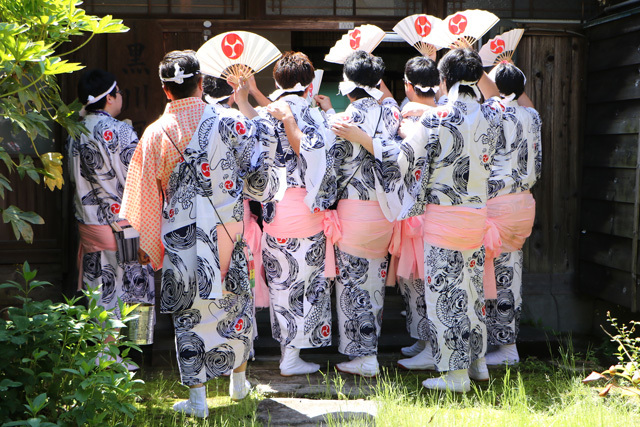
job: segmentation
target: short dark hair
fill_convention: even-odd
[[[525,85],[525,77],[522,71],[517,67],[515,65],[508,62],[502,62],[496,66],[495,82],[498,89],[501,94],[505,95],[516,94],[516,99],[520,97],[524,91]]]
[[[284,53],[280,59],[276,63],[273,70],[273,77],[276,83],[282,88],[287,89],[292,88],[298,83],[304,86],[309,85],[313,80],[315,75],[313,66],[307,55],[301,52],[294,52],[290,51]]]
[[[225,79],[207,75],[205,75],[203,79],[203,93],[212,97],[213,98],[221,98],[226,96],[230,96],[233,92],[233,88],[229,85]]]
[[[438,86],[440,82],[440,76],[435,61],[424,56],[417,56],[407,61],[404,72],[409,84],[413,86],[418,85],[424,87],[431,87]],[[432,90],[425,92],[414,87],[414,89],[417,95],[422,97],[435,96],[435,92]]]
[[[478,53],[474,50],[466,48],[464,49],[451,49],[440,61],[438,67],[442,78],[446,80],[447,91],[455,84],[462,81],[477,82],[483,75],[482,61]],[[473,90],[469,87],[461,85],[459,93],[466,93],[475,96]]]
[[[99,69],[92,69],[83,73],[78,83],[77,89],[79,101],[84,105],[88,102],[88,96],[97,96],[108,90],[116,80],[115,76],[110,72]],[[103,109],[106,105],[106,96],[93,103],[85,106],[85,111],[94,111]],[[110,95],[116,97],[117,88],[116,86],[109,94]]]
[[[385,69],[385,65],[383,59],[367,52],[360,50],[349,55],[345,61],[343,68],[343,72],[346,77],[357,84],[370,87],[379,87],[379,82],[383,77]],[[367,92],[360,88],[355,88],[349,95],[356,99],[370,96]]]
[[[196,52],[192,50],[185,50],[181,51],[172,51],[166,54],[160,63],[159,68],[159,73],[160,79],[175,77],[175,63],[182,69],[184,74],[193,74],[193,76],[184,79],[182,84],[170,81],[163,81],[163,84],[175,98],[180,99],[193,96],[201,76],[199,62],[196,56]]]

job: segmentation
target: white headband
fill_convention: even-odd
[[[466,86],[470,87],[473,91],[477,100],[481,99],[481,95],[480,91],[477,86],[477,81],[461,81],[454,84],[448,92],[449,102],[453,102],[458,99],[459,93],[459,86]]]
[[[178,84],[182,84],[183,83],[185,78],[189,78],[195,75],[193,74],[195,73],[184,74],[184,70],[180,67],[178,63],[174,63],[174,77],[164,77],[160,76],[161,81],[164,82],[174,82]]]
[[[276,85],[278,89],[268,96],[268,98],[272,101],[274,101],[278,99],[282,94],[287,93],[292,93],[301,92],[305,90],[309,85],[304,86],[299,82],[292,88],[282,88],[277,82]]]
[[[358,88],[362,89],[375,99],[378,100],[383,96],[383,92],[375,87],[372,87],[360,85],[348,79],[346,75],[343,74],[343,80],[345,81],[339,83],[339,93],[345,96],[352,92],[354,89]],[[377,83],[380,84],[381,80]]]
[[[438,85],[431,87],[426,87],[416,84],[411,83],[405,73],[404,78],[404,80],[410,84],[415,88],[420,90],[421,91],[426,93],[430,90],[432,90],[436,95],[439,90],[439,85]]]
[[[90,95],[87,97],[87,101],[84,105],[84,106],[88,106],[89,105],[97,102],[112,92],[113,90],[117,85],[117,81],[114,81],[114,82],[107,91],[106,91],[101,94],[94,97],[94,96]]]
[[[207,103],[211,105],[218,104],[230,98],[231,95],[228,95],[217,98],[213,98],[213,97],[205,93],[204,98]]]

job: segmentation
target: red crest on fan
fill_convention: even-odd
[[[120,211],[120,205],[117,203],[115,203],[110,206],[111,213],[112,212],[114,214],[118,214]]]
[[[448,27],[451,33],[455,35],[459,35],[463,33],[466,29],[468,23],[467,19],[464,15],[459,13],[455,15],[449,21]]]
[[[358,49],[360,45],[361,37],[361,33],[359,29],[356,29],[351,33],[350,38],[350,47],[354,50]]]
[[[414,24],[416,32],[419,36],[424,37],[430,34],[432,28],[431,25],[426,16],[422,15],[416,19]]]
[[[230,59],[235,59],[239,58],[242,54],[244,50],[244,43],[241,37],[237,34],[233,33],[228,33],[223,39],[221,45],[222,50],[225,55]]]
[[[244,323],[243,319],[239,319],[235,325],[234,329],[238,332],[242,331],[244,324]]]
[[[499,38],[496,38],[490,41],[490,50],[495,54],[499,54],[503,52],[505,48],[505,44],[504,40]]]
[[[236,133],[240,135],[244,135],[246,133],[246,129],[245,125],[241,122],[237,122],[235,126]]]
[[[210,165],[207,163],[203,163],[201,166],[201,170],[202,174],[206,177],[209,177],[210,175]]]
[[[313,92],[313,84],[312,82],[309,86],[309,92],[307,93],[312,94]]]
[[[233,181],[229,180],[226,180],[224,184],[225,189],[230,190],[228,189],[232,189],[234,185]]]
[[[321,332],[324,337],[328,337],[330,334],[330,329],[329,325],[323,325],[321,329]]]
[[[113,138],[113,132],[110,130],[105,130],[103,133],[103,139],[108,142],[109,140],[110,142]]]

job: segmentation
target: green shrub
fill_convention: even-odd
[[[132,362],[127,356],[131,348],[140,349],[119,337],[118,329],[124,326],[134,306],[121,305],[122,321],[118,320],[108,311],[98,305],[99,294],[95,289],[85,292],[88,302],[87,307],[77,304],[80,298],[66,299],[66,303],[53,303],[49,301],[36,301],[29,296],[32,291],[50,283],[34,280],[37,270],[32,271],[26,262],[20,273],[24,280],[24,285],[11,281],[0,285],[0,289],[7,288],[15,290],[22,307],[11,307],[0,322],[0,422],[3,426],[34,425],[71,425],[110,426],[130,424],[135,412],[134,402],[141,388],[142,380],[135,380],[124,364]],[[106,344],[105,339],[112,335],[116,340]],[[115,361],[122,357],[123,363]]]

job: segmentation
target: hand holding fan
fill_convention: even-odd
[[[442,24],[442,20],[433,16],[422,14],[416,14],[407,17],[398,22],[392,29],[408,43],[418,50],[423,55],[435,59],[436,51],[450,44],[442,38],[439,29]]]
[[[230,83],[237,85],[239,81],[243,80],[260,71],[280,57],[281,53],[275,45],[265,38],[254,33],[243,31],[235,31],[220,34],[206,42],[196,53],[201,66],[202,73],[226,79]]]
[[[325,61],[339,64],[343,64],[348,56],[352,53],[358,50],[362,50],[370,53],[375,49],[385,36],[385,31],[374,25],[367,24],[355,28],[342,36],[330,50],[324,59]]]
[[[500,19],[489,11],[473,9],[460,12],[450,15],[443,20],[442,31],[442,36],[449,40],[450,45],[454,48],[463,48],[470,47],[496,24]]]
[[[497,64],[505,60],[510,62],[516,48],[524,32],[524,29],[514,29],[497,36],[489,41],[480,49],[479,54],[483,62],[483,66],[489,66]]]

